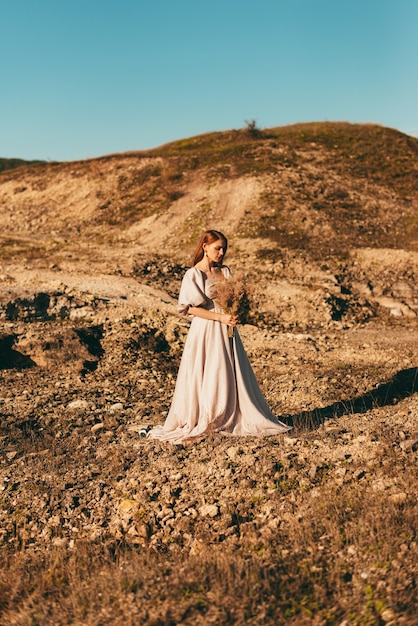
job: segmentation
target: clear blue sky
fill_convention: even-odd
[[[306,121],[339,120],[353,122],[375,122],[418,136],[418,0],[0,0],[0,156],[30,159],[76,160],[117,152],[145,149],[184,137],[245,126],[245,120],[255,119],[259,127],[265,128]]]

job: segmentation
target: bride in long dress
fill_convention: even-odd
[[[201,236],[194,255],[192,267],[187,270],[183,278],[178,301],[178,312],[192,320],[185,344],[170,410],[163,426],[156,426],[149,431],[148,437],[177,444],[184,444],[201,439],[206,434],[214,432],[238,436],[254,436],[273,435],[287,431],[291,428],[277,419],[271,411],[260,389],[236,327],[232,339],[228,333],[228,327],[234,328],[238,322],[237,317],[226,313],[217,306],[213,298],[217,282],[228,279],[232,272],[222,263],[227,250],[227,239],[220,231],[207,230]]]

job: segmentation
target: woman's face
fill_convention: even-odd
[[[221,263],[225,254],[226,250],[226,245],[224,240],[219,239],[215,241],[207,244],[203,246],[205,254],[207,255],[208,259],[214,263],[219,264]]]

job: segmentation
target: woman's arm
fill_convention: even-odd
[[[216,321],[220,322],[232,327],[236,326],[238,322],[237,316],[210,311],[202,307],[188,307],[188,314],[205,319]]]

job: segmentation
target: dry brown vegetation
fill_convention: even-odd
[[[250,624],[412,626],[416,623],[418,342],[417,327],[418,222],[417,217],[418,140],[385,127],[343,124],[304,124],[266,130],[248,128],[186,139],[149,151],[68,163],[0,162],[0,544],[0,623],[7,625],[101,625]],[[244,271],[255,287],[252,323],[239,329],[263,391],[276,414],[295,427],[288,435],[259,439],[210,437],[191,447],[174,447],[140,438],[139,427],[165,421],[188,325],[175,315],[175,299],[197,234],[205,227],[218,227],[230,237],[230,267]]]

